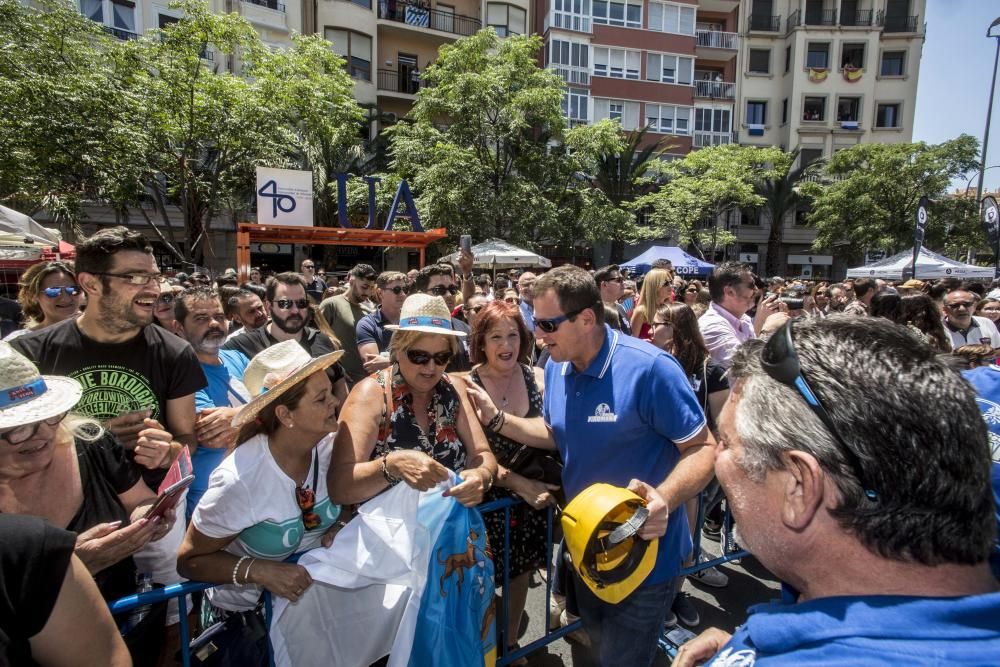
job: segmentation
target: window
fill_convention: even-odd
[[[794,225],[798,226],[802,226],[806,225],[808,215],[809,211],[805,209],[796,209],[794,219]]]
[[[842,97],[838,99],[837,112],[837,118],[838,122],[860,122],[861,97]]]
[[[135,8],[135,4],[128,0],[112,0],[113,27],[130,32],[136,33]]]
[[[808,46],[806,63],[806,67],[814,69],[827,69],[829,66],[829,43],[810,43]]]
[[[496,33],[502,37],[526,34],[526,13],[524,9],[501,3],[492,3],[487,3],[487,25],[493,28]]]
[[[681,135],[690,135],[690,122],[692,109],[688,107],[681,107],[670,105],[662,105],[646,103],[646,115],[647,125],[652,132]]]
[[[747,108],[746,121],[748,125],[764,125],[766,122],[766,112],[767,102],[763,101],[747,101]]]
[[[87,18],[101,24],[104,22],[103,15],[103,0],[81,0],[81,13]]]
[[[179,22],[181,20],[177,17],[160,14],[158,16],[158,28],[162,29],[168,26]]]
[[[840,68],[864,68],[865,64],[865,43],[845,43],[842,45],[841,62]]]
[[[791,63],[791,46],[787,46],[785,50],[785,54],[784,73],[788,73],[790,71]]]
[[[882,56],[880,72],[881,76],[903,76],[905,72],[906,51],[884,51]]]
[[[593,23],[636,28],[642,28],[642,2],[638,0],[593,0]]]
[[[876,121],[875,126],[878,128],[897,128],[901,126],[900,110],[902,106],[898,103],[887,103],[885,104],[877,104],[876,109]]]
[[[782,102],[782,118],[781,123],[785,125],[788,121],[788,98],[784,98]]]
[[[759,209],[746,209],[741,211],[741,216],[740,225],[760,226],[760,213]]]
[[[749,59],[748,72],[755,74],[770,74],[769,62],[770,58],[770,49],[749,49]]]
[[[802,121],[825,121],[825,97],[805,97],[803,107]]]
[[[650,30],[695,36],[695,20],[696,8],[686,5],[678,5],[651,0],[649,6],[648,29]]]
[[[823,158],[823,149],[813,148],[801,148],[800,151],[799,158],[800,166],[803,168]]]
[[[699,108],[695,107],[695,132],[704,132],[719,133],[727,135],[731,134],[731,110],[726,108]]]
[[[370,36],[350,30],[327,28],[325,32],[326,39],[332,42],[333,51],[345,58],[346,69],[353,78],[367,81],[371,81],[371,61],[372,41]]]
[[[568,88],[563,97],[562,106],[562,111],[573,124],[588,123],[588,89]]]
[[[640,75],[641,52],[603,47],[593,47],[593,75],[624,79],[638,80]]]
[[[553,0],[553,23],[554,27],[583,32],[591,32],[591,0]]]
[[[557,39],[551,39],[548,45],[548,64],[553,64],[579,68],[589,69],[588,54],[588,45],[580,43]]]
[[[640,110],[638,102],[618,100],[611,100],[603,98],[594,98],[594,122],[607,118],[619,121],[625,131],[638,129],[640,118]]]
[[[675,84],[691,85],[693,81],[694,59],[685,57],[653,53],[647,53],[647,80]]]

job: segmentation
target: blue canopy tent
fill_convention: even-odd
[[[649,271],[653,262],[662,259],[669,260],[672,264],[675,272],[684,277],[707,277],[715,266],[698,259],[688,254],[679,247],[675,246],[652,246],[642,254],[620,265],[621,269],[626,269],[636,275],[642,275]]]

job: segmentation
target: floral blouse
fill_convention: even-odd
[[[400,449],[414,449],[424,452],[447,468],[457,473],[464,469],[466,464],[466,449],[459,437],[456,426],[460,400],[456,390],[447,374],[443,374],[441,379],[435,387],[427,412],[429,431],[425,434],[417,422],[413,407],[412,393],[399,371],[396,364],[372,375],[376,382],[384,389],[388,372],[392,371],[392,413],[387,416],[389,406],[384,404],[382,420],[371,459],[376,460],[388,452]]]

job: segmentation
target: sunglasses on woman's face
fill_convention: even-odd
[[[406,351],[407,360],[416,365],[423,366],[428,364],[432,359],[436,366],[447,366],[453,356],[451,350],[435,353],[434,354],[421,350],[411,349]]]
[[[80,294],[81,290],[79,286],[63,286],[61,287],[52,287],[44,288],[42,292],[46,297],[53,298],[58,298],[63,291],[69,296],[76,296]]]
[[[164,304],[170,304],[174,302],[175,298],[175,294],[172,292],[167,292],[165,293],[161,293],[158,298],[158,301]]]

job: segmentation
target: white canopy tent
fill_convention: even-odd
[[[552,263],[549,259],[528,250],[522,249],[499,239],[493,238],[472,246],[475,267],[481,269],[504,269],[526,267],[537,267],[550,268]],[[449,262],[457,261],[460,253],[456,252],[446,256],[441,260]]]
[[[914,278],[924,280],[954,277],[966,279],[994,279],[994,269],[990,267],[981,267],[967,264],[935,253],[922,247],[917,260]],[[866,266],[857,267],[847,270],[847,278],[879,278],[889,280],[901,280],[905,270],[911,266],[913,253],[912,248]]]
[[[9,246],[22,246],[26,245],[53,246],[58,247],[60,236],[58,232],[44,227],[30,217],[7,207],[0,206],[0,245]]]

